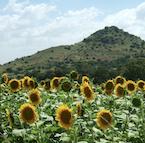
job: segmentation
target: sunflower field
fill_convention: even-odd
[[[0,143],[145,143],[145,81],[141,80],[136,81],[128,80],[121,76],[109,80],[99,85],[94,85],[91,79],[87,76],[82,76],[81,81],[77,79],[80,77],[77,72],[73,71],[69,75],[62,77],[55,77],[50,80],[45,80],[38,82],[35,78],[26,76],[21,79],[9,79],[8,75],[5,73],[1,75],[0,94]]]

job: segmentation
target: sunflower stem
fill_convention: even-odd
[[[41,143],[40,135],[41,137],[40,131],[36,122],[35,125],[36,131],[38,131],[38,135],[37,140],[38,138],[38,143]]]
[[[74,143],[77,143],[77,132],[75,128],[74,129],[74,134],[73,132],[74,136]]]
[[[129,115],[126,114],[125,123],[125,124],[124,128],[123,133],[125,133],[126,137],[126,140],[128,138],[128,134],[126,130],[127,128],[128,123],[129,121],[128,122],[129,118],[128,119]],[[127,98],[125,96],[126,109],[128,109]]]
[[[145,131],[145,127],[144,116],[144,108],[143,104],[141,104],[140,111],[140,117],[141,121],[140,122],[142,126],[141,127],[141,133],[145,139],[145,133],[144,135]],[[140,133],[140,132],[139,131],[139,133]]]

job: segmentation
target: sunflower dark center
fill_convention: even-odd
[[[87,98],[90,98],[92,94],[90,88],[88,86],[84,88],[84,93]]]
[[[27,87],[29,86],[28,81],[28,79],[25,79],[24,82],[24,86]]]
[[[68,110],[64,110],[61,114],[61,119],[64,124],[69,124],[71,119],[71,114]]]
[[[105,89],[108,90],[113,90],[114,88],[114,86],[112,82],[108,82],[106,85]]]
[[[57,87],[59,86],[59,80],[58,79],[54,79],[53,84],[56,88]]]
[[[76,74],[78,73],[74,71],[72,72],[71,73],[71,78],[73,79],[77,79],[78,74]]]
[[[34,118],[34,112],[30,107],[26,107],[28,108],[25,108],[23,112],[23,116],[26,120],[30,120]]]
[[[39,100],[38,94],[36,93],[32,93],[30,96],[31,101],[34,102]]]
[[[35,87],[35,84],[33,80],[30,80],[29,83],[30,87],[33,88]]]
[[[128,86],[128,90],[133,91],[135,89],[135,85],[131,83],[129,83]]]
[[[102,124],[106,125],[110,124],[112,119],[109,113],[103,113],[101,117],[101,120]]]
[[[124,91],[123,87],[119,86],[118,85],[117,91],[118,95],[122,96],[123,94],[124,96]]]
[[[138,87],[139,85],[139,88],[143,89],[143,88],[145,84],[143,82],[139,82]]]
[[[117,78],[116,83],[116,84],[120,83],[121,84],[125,83],[124,82],[123,78]]]
[[[45,89],[48,90],[49,90],[51,86],[50,85],[50,81],[46,81],[45,84]]]
[[[12,81],[10,85],[12,89],[17,89],[19,85],[17,81],[13,81],[13,83]]]
[[[42,86],[45,85],[45,81],[41,81],[40,83]]]
[[[64,82],[62,85],[62,89],[65,91],[70,91],[71,89],[71,83],[69,82]]]

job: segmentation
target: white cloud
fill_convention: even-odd
[[[48,39],[46,39],[42,33],[45,31],[46,27],[46,23],[48,23],[51,19],[51,13],[56,11],[56,7],[54,5],[44,4],[45,3],[37,4],[31,4],[27,1],[20,3],[19,3],[15,0],[10,0],[8,4],[0,11],[0,63],[8,62],[9,61],[22,56],[34,53],[35,52],[43,47],[47,48],[48,44]],[[47,41],[47,46],[46,44]]]
[[[59,16],[52,16],[59,12],[55,6],[44,3],[36,4],[31,4],[27,1],[24,3],[19,3],[15,0],[10,0],[6,7],[1,11],[0,18],[0,45],[1,49],[0,50],[0,62],[3,63],[21,56],[28,55],[34,53],[39,50],[45,49],[45,48],[62,44],[70,44],[81,40],[90,34],[95,30],[96,26],[96,19],[101,13],[97,9],[92,7],[87,9],[87,8],[81,10],[75,11],[69,11]]]
[[[118,13],[107,16],[102,23],[104,25],[115,25],[119,27],[124,29],[124,30],[141,37],[141,38],[145,40],[145,21],[144,23],[145,19],[145,3],[144,3],[140,4],[140,5],[136,7],[131,9],[127,9],[119,11]]]
[[[9,0],[9,2],[0,12],[0,63],[7,62],[21,56],[29,55],[36,52],[49,47],[58,45],[63,44],[71,44],[80,41],[84,38],[88,36],[99,29],[109,25],[115,25],[131,33],[139,36],[145,39],[145,22],[144,24],[145,18],[145,2],[135,8],[130,9],[126,9],[107,16],[96,8],[94,7],[86,8],[79,10],[72,11],[72,10],[66,12],[60,15],[61,11],[59,8],[54,5],[46,4],[48,3],[30,4],[29,0],[22,2],[17,3],[17,0]]]

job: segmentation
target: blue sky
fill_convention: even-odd
[[[72,44],[80,41],[94,32],[107,26],[115,25],[122,29],[138,36],[145,40],[145,1],[141,0],[24,0],[0,0],[0,64],[5,63],[20,57],[30,55],[39,51],[50,47],[59,45],[64,44]]]
[[[121,10],[127,8],[132,8],[144,2],[145,2],[144,0],[29,0],[30,3],[36,4],[43,3],[47,3],[55,5],[60,8],[63,12],[69,10],[75,10],[84,8],[93,6],[107,13],[107,12],[110,13]],[[5,6],[8,2],[10,0],[0,0],[0,7],[1,7]],[[17,2],[22,2],[25,0],[17,0]]]

